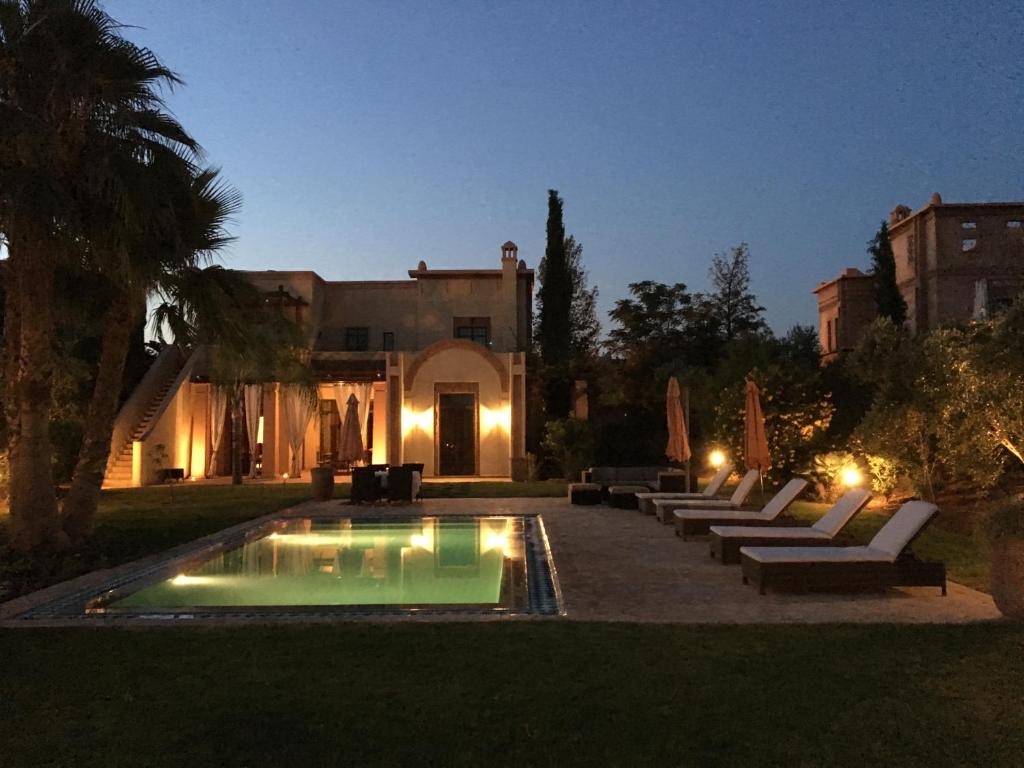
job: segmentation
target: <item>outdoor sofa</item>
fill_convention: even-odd
[[[799,591],[814,590],[822,591],[879,590],[897,586],[937,586],[946,595],[946,572],[944,563],[920,561],[909,550],[910,545],[937,514],[937,506],[923,501],[911,501],[904,504],[878,532],[867,546],[835,547],[742,547],[740,551],[743,583],[753,583],[763,595],[769,587]]]
[[[637,493],[638,508],[646,514],[655,514],[655,509],[653,503],[656,499],[705,500],[717,498],[717,495],[732,473],[734,465],[726,462],[715,474],[701,492],[692,493],[670,492],[659,491],[642,493]]]
[[[607,496],[608,489],[614,485],[627,485],[644,486],[652,490],[657,490],[660,472],[668,471],[665,467],[651,466],[616,467],[606,466],[597,466],[583,471],[581,481],[585,484],[594,484],[600,486],[603,496]]]
[[[709,510],[719,509],[726,510],[741,510],[760,478],[760,473],[757,469],[749,471],[743,476],[730,497],[725,499],[655,499],[653,503],[657,519],[663,523],[670,524],[674,522],[673,513],[678,510],[692,509]]]
[[[807,480],[796,477],[783,486],[759,511],[727,509],[678,509],[671,513],[676,526],[676,534],[684,539],[692,535],[703,535],[709,533],[711,525],[770,525],[791,505],[807,486]]]
[[[848,491],[832,506],[830,510],[812,525],[803,527],[773,526],[714,525],[710,526],[710,555],[724,564],[738,564],[740,560],[740,548],[746,546],[831,546],[836,536],[870,500],[872,494],[866,489],[855,488]]]

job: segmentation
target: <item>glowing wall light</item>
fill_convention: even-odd
[[[709,454],[708,461],[711,466],[716,469],[722,466],[726,462],[726,457],[723,451],[719,450],[714,450]]]
[[[418,430],[428,434],[432,434],[434,418],[433,413],[433,408],[428,408],[421,411],[415,411],[409,408],[402,407],[402,432],[403,438],[413,431]]]
[[[506,434],[511,433],[511,410],[509,405],[504,405],[494,409],[489,408],[481,404],[479,408],[479,421],[481,433],[485,436],[496,430]]]

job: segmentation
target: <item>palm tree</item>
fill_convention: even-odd
[[[91,533],[105,470],[132,331],[144,311],[147,296],[159,290],[163,283],[178,281],[185,270],[210,280],[209,273],[199,269],[197,265],[210,259],[215,252],[232,240],[224,228],[231,216],[240,209],[241,196],[218,179],[218,171],[208,169],[182,178],[180,164],[174,164],[162,174],[156,165],[144,169],[138,194],[128,197],[140,212],[150,211],[140,218],[148,224],[139,232],[129,225],[127,233],[120,215],[109,221],[100,220],[99,232],[91,239],[92,247],[117,254],[113,241],[120,240],[130,250],[126,259],[108,258],[115,293],[104,318],[101,352],[92,398],[85,418],[82,443],[69,491],[61,510],[63,532],[74,542],[83,540]]]
[[[159,90],[180,82],[149,50],[131,44],[120,35],[120,27],[92,0],[0,0],[0,232],[7,242],[8,254],[3,362],[10,471],[11,544],[17,549],[56,548],[66,542],[59,519],[53,482],[49,428],[55,306],[54,276],[59,259],[89,260],[93,255],[84,239],[88,212],[100,207],[132,215],[112,163],[195,162],[199,145],[165,112]]]

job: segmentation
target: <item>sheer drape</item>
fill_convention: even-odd
[[[207,463],[206,477],[213,477],[217,470],[217,455],[223,436],[225,419],[228,401],[228,394],[225,388],[214,386],[211,391],[211,448]]]
[[[262,397],[262,386],[258,384],[244,385],[245,423],[250,451],[250,465],[249,478],[255,478],[257,470],[257,447],[258,429]]]
[[[306,431],[316,412],[317,406],[315,395],[311,397],[301,386],[287,385],[282,388],[284,409],[287,418],[288,438],[290,447],[292,452],[291,471],[293,477],[299,477],[301,466],[301,453]]]

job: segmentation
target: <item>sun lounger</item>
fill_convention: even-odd
[[[672,512],[672,518],[676,527],[676,534],[685,539],[690,536],[707,534],[712,525],[772,525],[787,508],[792,504],[807,485],[807,481],[801,478],[794,478],[775,494],[761,510],[699,509],[680,509]]]
[[[846,591],[853,590],[878,590],[896,586],[938,586],[946,595],[946,573],[944,563],[920,561],[909,552],[910,545],[937,513],[935,505],[922,501],[912,501],[904,504],[878,532],[867,546],[837,547],[743,547],[740,551],[744,583],[754,583],[763,595],[768,587],[795,590]]]
[[[730,463],[726,463],[720,468],[701,492],[697,493],[665,492],[649,492],[637,494],[639,509],[646,514],[655,514],[653,501],[657,499],[704,500],[714,499],[733,471],[734,466]]]
[[[770,526],[712,525],[710,529],[710,555],[724,564],[736,564],[740,562],[740,547],[783,546],[831,546],[838,534],[849,522],[870,500],[871,494],[867,489],[851,489],[840,498],[829,511],[812,525],[804,527]]]
[[[658,520],[666,524],[672,524],[674,520],[673,514],[676,510],[689,509],[698,509],[705,510],[709,509],[736,510],[742,509],[744,504],[761,477],[758,470],[749,470],[740,481],[728,499],[657,499],[653,501],[656,516]]]

